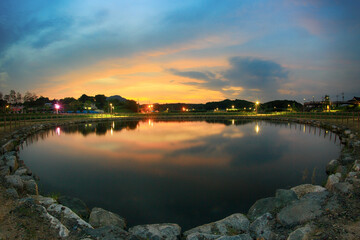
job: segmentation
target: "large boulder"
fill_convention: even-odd
[[[16,156],[12,155],[8,156],[6,158],[6,165],[9,166],[11,171],[13,172],[17,170],[19,166],[18,161]]]
[[[16,188],[17,190],[22,191],[24,187],[24,185],[20,177],[21,176],[15,175],[7,175],[9,176],[5,176],[5,180],[7,184],[8,184],[12,187]]]
[[[17,145],[17,141],[12,139],[2,146],[2,152],[9,152],[15,150],[15,148]]]
[[[293,201],[298,200],[298,199],[294,191],[291,190],[277,189],[275,197],[264,198],[257,201],[251,206],[248,212],[248,216],[250,220],[254,221],[257,218],[261,216],[266,213],[276,214],[281,209],[289,204]]]
[[[221,220],[207,224],[196,227],[187,231],[183,233],[185,236],[189,235],[193,233],[204,233],[218,235],[236,235],[244,233],[248,233],[249,229],[250,222],[249,221],[246,217],[245,215],[238,213],[231,215]]]
[[[323,187],[318,185],[307,184],[303,184],[292,188],[290,189],[293,190],[299,199],[303,197],[305,195],[309,193],[315,192],[319,192],[326,191],[326,188]]]
[[[47,209],[49,213],[57,218],[62,219],[62,222],[67,228],[72,229],[76,229],[81,228],[79,229],[93,228],[90,224],[86,222],[82,219],[75,213],[69,208],[60,204],[55,203],[50,205]]]
[[[38,186],[36,182],[34,181],[36,180],[26,180],[28,181],[23,181],[24,186],[24,190],[29,194],[34,195],[38,195]]]
[[[270,213],[265,213],[265,214],[256,219],[250,226],[250,235],[255,239],[261,239],[265,240],[276,239],[276,235],[272,232],[271,228],[275,223],[273,217]]]
[[[0,168],[0,176],[6,176],[10,174],[10,167],[8,166],[3,166],[1,167]]]
[[[337,169],[340,164],[341,163],[337,160],[335,159],[333,160],[332,160],[327,164],[326,169],[326,173],[329,175],[335,173]]]
[[[310,239],[308,238],[312,230],[310,225],[309,224],[305,225],[307,226],[301,227],[290,233],[289,238],[288,236],[287,240],[306,240]]]
[[[56,218],[51,215],[46,211],[45,207],[38,205],[37,208],[38,209],[42,212],[42,216],[45,220],[46,218],[50,224],[51,228],[52,228],[58,231],[58,233],[61,238],[65,238],[69,236],[70,232],[67,227],[66,227]]]
[[[337,174],[333,174],[328,177],[326,185],[325,184],[326,189],[331,190],[333,189],[333,185],[340,182],[341,174],[339,173],[335,173]]]
[[[8,188],[7,190],[6,188],[6,193],[9,197],[17,199],[18,197],[19,199],[19,196],[16,190],[17,189],[12,188]]]
[[[318,217],[322,215],[323,213],[321,206],[324,202],[328,194],[327,192],[322,192],[318,193],[310,193],[303,197],[301,200],[292,202],[291,204],[284,208],[278,213],[277,218],[280,223],[284,226],[293,226],[305,223]]]
[[[335,192],[346,194],[351,193],[349,192],[353,191],[353,185],[347,182],[338,182],[340,183],[336,183],[332,185],[332,190]]]
[[[141,225],[135,226],[129,229],[129,233],[130,233],[142,239],[166,240],[175,240],[179,239],[181,232],[181,228],[179,225],[175,224],[167,223],[163,223],[165,224],[155,224]]]
[[[186,240],[252,240],[251,236],[248,234],[242,234],[230,236],[224,236],[211,234],[201,233],[192,233],[186,237]]]
[[[82,218],[82,219],[87,220],[88,220],[90,213],[90,211],[86,204],[80,199],[78,198],[67,196],[59,196],[57,200],[59,203],[70,208],[70,209]]]
[[[32,198],[37,202],[43,206],[47,208],[48,207],[53,204],[57,203],[58,202],[54,199],[50,197],[46,197],[39,195],[31,195]]]
[[[111,240],[141,240],[141,238],[139,238],[127,232],[121,228],[116,226],[104,226],[99,228],[93,229],[85,229],[84,232],[92,238],[87,238],[88,239],[92,239]]]
[[[95,228],[97,228],[105,226],[111,226],[111,225],[120,227],[121,229],[125,229],[126,227],[126,220],[118,215],[109,211],[107,211],[101,208],[93,208],[90,214],[89,221],[90,224]]]

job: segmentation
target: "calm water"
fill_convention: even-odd
[[[27,144],[21,152],[21,157],[34,173],[40,177],[40,190],[43,194],[56,193],[78,197],[86,202],[90,208],[96,206],[115,212],[127,219],[130,226],[138,224],[168,222],[178,223],[185,229],[209,222],[217,220],[236,212],[246,213],[249,207],[259,198],[272,196],[277,188],[287,188],[303,183],[311,183],[322,184],[326,178],[325,171],[326,163],[339,155],[340,147],[339,140],[332,133],[313,127],[296,124],[232,120],[207,122],[203,121],[190,121],[182,122],[145,120],[147,121],[115,122],[85,124],[56,128],[28,139]]]

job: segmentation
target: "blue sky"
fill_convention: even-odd
[[[303,99],[319,99],[328,93],[334,101],[343,91],[347,99],[360,95],[360,18],[356,11],[360,8],[358,1],[300,1],[294,0],[280,1],[193,1],[97,1],[93,0],[49,1],[1,0],[0,5],[0,89],[4,94],[13,89],[21,92],[30,91],[52,98],[60,98],[70,96],[78,97],[83,93],[112,95],[117,94],[144,102],[204,102],[231,98],[266,101],[277,99],[294,99],[303,103]]]

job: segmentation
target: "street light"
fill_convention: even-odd
[[[112,110],[113,108],[112,103],[110,103],[110,114],[112,114]]]
[[[255,104],[256,112],[257,114],[258,112],[258,105],[261,103],[258,101],[257,100]]]
[[[60,109],[60,105],[59,104],[55,104],[56,114],[58,114],[58,110]]]

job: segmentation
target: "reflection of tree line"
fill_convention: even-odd
[[[236,119],[206,119],[205,122],[210,123],[218,123],[223,124],[227,126],[234,125],[244,125],[248,124],[252,122],[254,122],[254,120],[240,119],[242,120]]]
[[[307,182],[307,178],[308,179],[310,180],[309,175],[309,170],[306,168],[305,168],[302,174],[302,180],[303,182]],[[316,172],[317,168],[315,166],[312,172],[311,179],[311,184],[316,184]]]
[[[138,127],[139,123],[139,121],[133,121],[109,122],[93,123],[81,124],[69,126],[67,126],[61,130],[65,133],[80,133],[84,136],[94,133],[97,135],[104,135],[108,132],[106,131],[112,130],[116,132],[120,132],[124,129],[129,130],[134,130]]]

